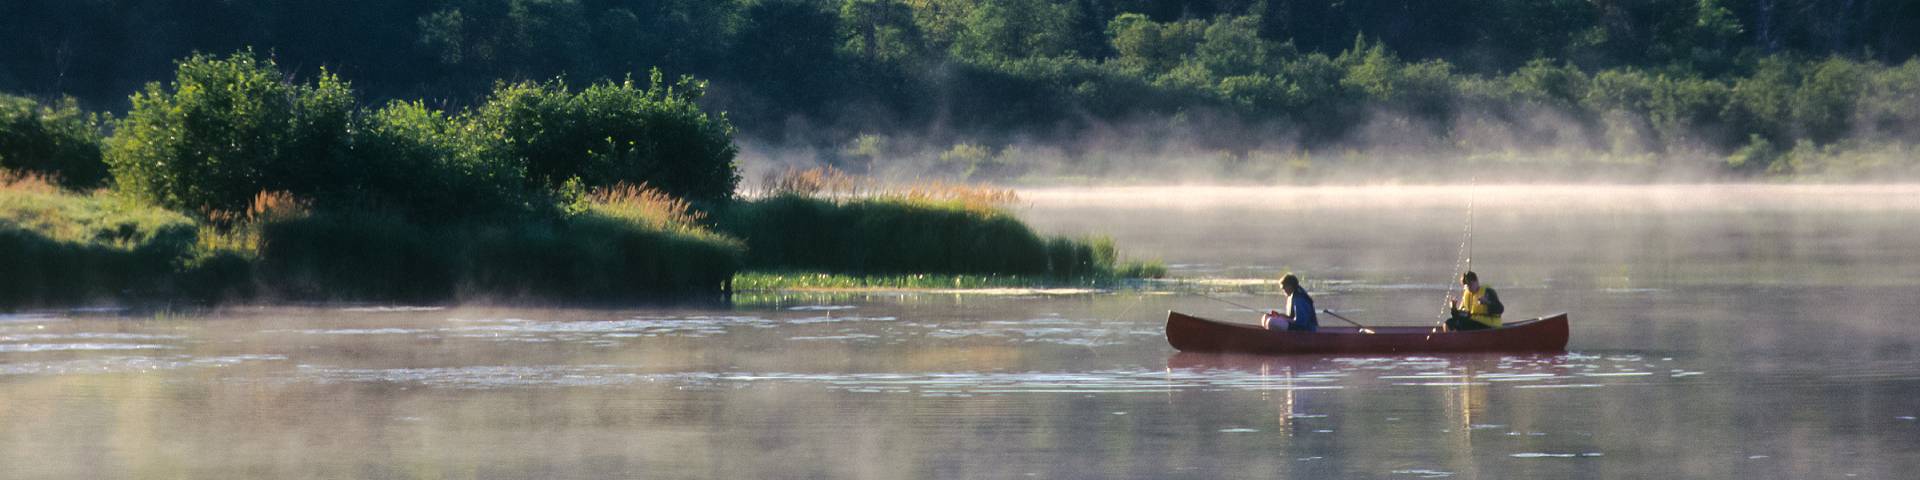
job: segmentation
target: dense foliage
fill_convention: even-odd
[[[708,106],[731,112],[749,140],[810,148],[829,161],[852,165],[842,148],[867,133],[942,150],[951,145],[1057,144],[1070,157],[1101,165],[1100,150],[1115,136],[1135,141],[1125,149],[1162,148],[1152,142],[1179,142],[1239,156],[1252,149],[1451,148],[1473,152],[1537,146],[1576,147],[1618,158],[1700,156],[1723,162],[1746,150],[1730,171],[1797,172],[1792,152],[1904,151],[1917,128],[1910,117],[1920,80],[1906,62],[1920,51],[1920,5],[1913,2],[1786,0],[1396,0],[1357,2],[1303,0],[484,0],[164,2],[25,0],[0,5],[0,44],[19,47],[0,50],[0,90],[46,96],[73,95],[93,108],[119,110],[121,94],[172,69],[171,60],[195,52],[257,48],[321,86],[337,71],[375,99],[429,98],[432,105],[475,105],[498,97],[493,81],[563,77],[587,83],[625,78],[657,68],[714,79]],[[528,96],[555,89],[559,83],[512,83]],[[640,153],[616,141],[594,155]],[[562,181],[535,164],[535,176]],[[602,124],[573,133],[618,130]]]
[[[0,168],[55,177],[66,187],[80,189],[99,187],[108,177],[107,167],[103,160],[97,116],[82,112],[72,99],[50,105],[19,97],[0,95]]]
[[[655,73],[652,85],[642,90],[631,83],[599,83],[574,93],[561,82],[500,84],[487,102],[470,111],[448,113],[414,102],[395,101],[378,109],[365,108],[347,83],[325,71],[308,83],[288,82],[274,61],[244,52],[226,57],[197,55],[181,61],[174,82],[150,84],[135,96],[128,115],[115,122],[106,157],[121,190],[158,205],[206,214],[244,210],[261,191],[286,192],[331,211],[373,209],[405,213],[410,219],[434,222],[535,212],[557,200],[567,186],[586,188],[626,183],[655,185],[671,193],[713,203],[730,198],[737,182],[730,125],[694,104],[702,86],[689,78],[669,87]]]
[[[168,84],[151,83],[133,96],[131,111],[114,125],[115,134],[107,140],[107,160],[122,191],[165,207],[201,212],[241,210],[260,191],[287,191],[310,196],[336,187],[342,176],[357,174],[344,168],[351,144],[349,128],[355,108],[353,95],[344,81],[324,72],[309,84],[287,83],[274,65],[247,52],[228,57],[195,56],[181,62],[174,81]]]
[[[557,189],[574,180],[586,188],[645,183],[675,196],[709,204],[730,199],[740,178],[733,162],[736,153],[731,128],[723,116],[712,118],[694,102],[704,93],[705,84],[685,77],[671,86],[665,83],[659,70],[653,70],[648,87],[639,89],[630,78],[621,83],[598,83],[574,93],[562,82],[501,84],[476,114],[482,127],[504,134],[511,157],[525,159],[530,180],[542,188]]]
[[[4,96],[0,150],[18,171],[0,167],[0,308],[141,299],[369,300],[440,301],[452,299],[618,301],[675,293],[721,293],[741,265],[741,242],[707,230],[694,207],[675,192],[717,204],[731,197],[736,182],[730,126],[693,103],[702,87],[690,78],[666,86],[656,73],[649,88],[601,82],[576,93],[559,84],[500,84],[492,102],[450,113],[419,102],[393,101],[379,108],[364,107],[348,83],[324,71],[309,81],[290,80],[275,62],[245,51],[229,56],[196,55],[180,61],[173,82],[150,84],[134,96],[128,115],[105,126],[69,103],[56,107]],[[101,183],[109,168],[115,189],[83,193],[55,188],[49,178]],[[672,185],[674,193],[647,184]]]

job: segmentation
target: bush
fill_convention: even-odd
[[[686,76],[669,86],[655,69],[646,88],[640,88],[630,79],[620,83],[602,82],[575,93],[563,81],[500,84],[477,113],[481,125],[504,133],[511,156],[525,160],[531,184],[555,190],[576,177],[587,187],[609,186],[620,183],[645,184],[701,204],[718,204],[730,199],[740,179],[734,161],[738,150],[732,143],[733,130],[724,115],[710,116],[695,103],[705,92],[705,84]]]
[[[348,157],[350,173],[331,183],[316,199],[324,210],[348,210],[369,207],[399,211],[414,221],[439,222],[489,217],[510,217],[538,209],[552,200],[551,194],[529,189],[525,182],[525,165],[509,156],[505,138],[498,130],[481,127],[469,116],[453,116],[428,108],[419,102],[395,102],[360,118],[353,139],[354,154]]]
[[[115,122],[115,134],[107,140],[106,159],[121,190],[157,205],[204,214],[243,209],[256,193],[265,190],[282,190],[305,196],[342,187],[342,179],[355,175],[346,159],[349,152],[349,125],[356,105],[351,90],[336,76],[323,72],[312,83],[303,85],[287,83],[273,62],[244,51],[225,58],[196,55],[180,62],[172,84],[149,83],[142,92],[134,94],[127,117]]]
[[[61,185],[71,189],[88,189],[102,185],[108,178],[107,165],[103,162],[99,121],[96,116],[82,112],[71,97],[56,105],[44,105],[29,99],[0,94],[0,168],[23,172],[33,172],[55,177]]]

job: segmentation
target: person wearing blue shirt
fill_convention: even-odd
[[[1282,291],[1287,295],[1288,311],[1284,314],[1276,310],[1270,311],[1262,317],[1262,325],[1269,330],[1280,330],[1283,325],[1286,331],[1299,331],[1312,332],[1317,330],[1318,322],[1313,300],[1306,290],[1300,286],[1298,278],[1290,273],[1283,276],[1281,280]]]

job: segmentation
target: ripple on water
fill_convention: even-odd
[[[0,365],[0,375],[42,375],[51,376],[85,374],[137,373],[192,368],[226,367],[251,362],[281,361],[287,358],[280,355],[246,354],[213,357],[171,356],[162,357],[142,356],[109,356],[57,361],[8,363]]]
[[[1585,458],[1600,457],[1604,455],[1598,452],[1576,453],[1558,453],[1536,452],[1527,452],[1523,453],[1516,453],[1508,455],[1514,458],[1525,458],[1529,459],[1548,458]]]
[[[463,320],[459,322],[476,324],[445,328],[440,330],[458,336],[491,338],[505,336],[624,333],[651,336],[675,336],[702,337],[722,334],[733,328],[774,328],[778,322],[755,316],[706,316],[660,317],[644,316],[618,320],[563,321],[548,322],[513,319],[489,320]]]
[[[53,351],[103,351],[126,350],[152,350],[177,348],[169,345],[147,344],[105,343],[13,343],[9,344],[0,344],[0,353],[48,352]]]
[[[345,312],[368,313],[399,313],[440,311],[447,308],[443,306],[368,306],[366,307],[351,307],[339,309]]]
[[[1002,320],[985,322],[966,328],[914,323],[904,325],[930,329],[923,334],[926,338],[941,339],[985,338],[1003,338],[1010,342],[1028,344],[1036,343],[1069,346],[1098,347],[1129,344],[1140,337],[1159,337],[1163,334],[1161,330],[1132,323],[1094,320],[1084,320],[1055,317],[1019,320]]]
[[[187,339],[186,335],[148,334],[108,332],[73,332],[71,333],[50,333],[8,334],[0,335],[0,341],[19,342],[27,342],[39,340],[82,339],[87,340],[178,340]]]
[[[293,330],[268,330],[261,333],[289,333],[305,335],[396,335],[432,333],[434,330],[397,328],[374,328],[372,329],[315,329]]]
[[[68,318],[44,313],[0,313],[0,324],[17,324],[40,323],[62,322],[71,321]]]
[[[811,324],[830,323],[853,322],[890,322],[898,320],[898,317],[888,316],[820,316],[789,319],[785,323],[798,324]]]
[[[318,382],[379,382],[455,388],[616,386],[638,384],[667,384],[686,389],[735,388],[796,384],[848,392],[912,394],[937,397],[1046,393],[1128,393],[1190,391],[1265,391],[1328,390],[1445,384],[1496,385],[1500,388],[1589,388],[1607,385],[1596,380],[1614,377],[1569,376],[1527,369],[1569,369],[1567,362],[1551,360],[1524,356],[1496,360],[1511,370],[1481,374],[1500,381],[1467,381],[1476,375],[1456,372],[1496,363],[1495,357],[1450,358],[1430,357],[1342,358],[1323,361],[1294,359],[1284,366],[1225,363],[1150,369],[1120,368],[1084,371],[964,372],[661,372],[630,365],[477,366],[437,368],[355,369],[302,365],[303,378]],[[787,337],[794,341],[854,341],[881,338],[873,334],[844,330],[830,334]],[[1505,429],[1506,425],[1478,424],[1469,427],[1476,430]],[[1403,378],[1447,381],[1395,382]],[[1321,418],[1313,414],[1302,414],[1295,418]],[[542,340],[546,337],[526,337],[525,341]]]
[[[1154,370],[1109,370],[1086,372],[963,372],[941,373],[803,373],[781,372],[648,372],[629,366],[597,365],[485,366],[435,368],[362,369],[300,365],[301,378],[318,383],[349,382],[397,383],[452,388],[615,386],[645,383],[670,383],[686,388],[746,388],[759,385],[810,384],[833,390],[868,393],[902,393],[935,396],[961,396],[978,394],[1167,392],[1177,390],[1287,390],[1340,389],[1329,379],[1277,383],[1261,379],[1216,375],[1194,375]]]

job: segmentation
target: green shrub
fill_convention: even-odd
[[[316,198],[322,210],[344,210],[368,207],[404,212],[409,219],[431,223],[491,217],[509,217],[539,209],[553,200],[551,192],[529,189],[525,182],[525,165],[509,156],[505,136],[498,130],[481,127],[469,116],[450,116],[418,102],[395,102],[362,117],[354,131],[354,153],[347,158],[352,173],[336,182]]]
[[[602,82],[573,93],[563,81],[500,84],[476,114],[481,125],[504,133],[511,156],[526,160],[530,183],[555,190],[576,177],[587,187],[609,186],[620,183],[646,184],[697,203],[716,204],[730,199],[739,181],[731,126],[724,115],[710,116],[695,103],[705,92],[705,84],[686,76],[669,85],[655,69],[646,88],[640,88],[630,79],[620,83]]]
[[[29,99],[0,94],[0,168],[55,176],[64,187],[72,189],[87,189],[103,185],[108,178],[107,165],[102,161],[100,123],[96,116],[82,112],[71,97],[58,104],[45,105]]]
[[[165,207],[201,213],[242,210],[260,191],[288,191],[305,197],[345,186],[343,180],[357,174],[345,159],[349,154],[349,126],[355,112],[355,100],[346,83],[323,71],[311,84],[288,84],[271,59],[258,59],[248,50],[226,57],[199,55],[180,61],[172,84],[150,83],[132,98],[132,109],[115,124],[115,134],[107,140],[106,159],[122,192]]]

